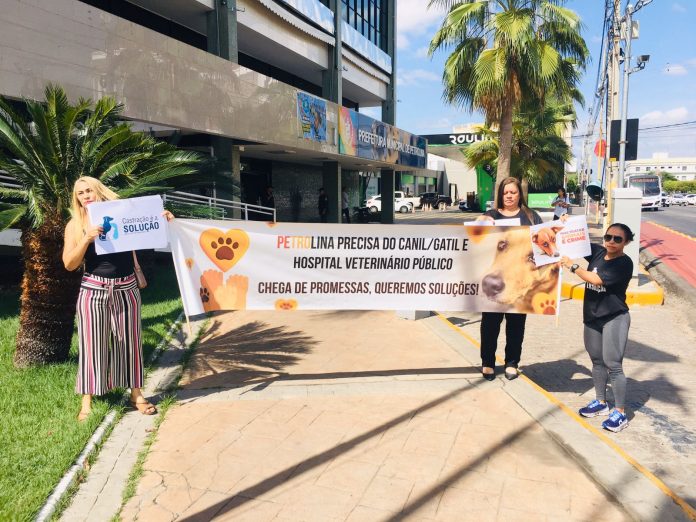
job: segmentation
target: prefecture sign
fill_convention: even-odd
[[[94,203],[87,206],[87,211],[92,225],[100,225],[104,226],[104,232],[95,241],[95,250],[98,255],[110,253],[134,250],[160,248],[166,247],[168,243],[167,230],[167,220],[162,216],[163,210],[163,204],[160,196],[147,196],[135,198]]]
[[[342,106],[339,113],[339,153],[382,162],[421,168],[425,169],[427,164],[426,141],[422,138]]]
[[[177,219],[170,224],[172,252],[186,315],[194,315],[217,310],[363,309],[368,310],[418,309],[427,310],[507,311],[521,313],[557,314],[560,286],[558,264],[538,268],[530,261],[532,254],[529,227],[465,226],[379,226],[246,222]]]

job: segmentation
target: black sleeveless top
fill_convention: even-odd
[[[94,243],[90,243],[84,256],[85,266],[85,273],[108,278],[120,278],[128,276],[134,273],[134,266],[133,255],[131,251],[109,254],[97,255],[95,249]]]

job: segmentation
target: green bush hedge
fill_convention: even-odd
[[[665,191],[672,193],[696,193],[696,180],[694,181],[665,181],[663,185]]]

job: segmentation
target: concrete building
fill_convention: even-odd
[[[217,157],[221,169],[238,181],[243,202],[257,203],[261,194],[272,184],[279,220],[317,221],[317,190],[324,186],[329,196],[329,221],[340,221],[340,187],[348,187],[351,206],[360,204],[366,189],[365,179],[379,179],[381,193],[393,192],[400,173],[426,169],[426,140],[395,127],[395,82],[396,0],[0,0],[0,94],[12,98],[42,99],[45,85],[51,82],[63,86],[71,99],[113,96],[124,105],[124,116],[137,127],[183,148],[198,150]],[[381,122],[358,111],[368,106],[381,108]],[[390,212],[383,213],[386,223],[394,219]]]
[[[686,158],[687,157],[677,158],[679,157],[672,158],[666,153],[655,153],[650,159],[639,159],[626,162],[626,175],[664,172],[672,175],[679,181],[691,181],[696,180],[696,157]]]
[[[483,140],[483,136],[476,130],[481,124],[468,124],[454,127],[452,133],[446,134],[424,135],[428,142],[428,170],[438,172],[438,192],[450,196],[453,201],[462,200],[467,200],[471,206],[474,199],[478,202],[477,208],[485,210],[485,203],[493,198],[494,175],[489,167],[482,165],[472,168],[467,165],[464,156],[464,151],[468,145]]]

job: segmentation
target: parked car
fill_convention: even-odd
[[[402,198],[402,199],[396,198],[394,204],[394,212],[407,213],[413,211],[413,203]],[[381,212],[381,195],[376,195],[367,200],[366,205],[370,212],[376,213],[377,212]]]
[[[437,208],[443,210],[448,206],[452,204],[452,200],[449,196],[438,194],[435,192],[426,192],[421,194],[420,195],[420,200],[421,206],[425,205],[429,205],[433,208]]]
[[[460,200],[458,206],[459,210],[463,212],[479,212],[478,206],[469,207],[466,200]]]
[[[677,206],[681,206],[689,204],[686,200],[685,196],[682,194],[673,194],[671,197],[671,204]]]
[[[690,205],[696,205],[696,194],[689,194],[683,199],[685,199],[687,204]]]

